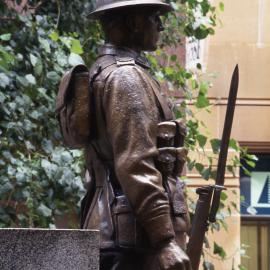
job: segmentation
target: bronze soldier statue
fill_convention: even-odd
[[[190,261],[185,252],[186,244],[186,235],[189,225],[188,213],[184,193],[184,184],[176,178],[181,174],[187,153],[183,146],[183,142],[186,130],[181,122],[174,119],[171,106],[163,93],[160,85],[150,73],[149,64],[141,52],[156,50],[160,32],[164,29],[159,16],[173,10],[171,6],[159,0],[98,0],[96,8],[89,16],[100,21],[106,38],[105,45],[100,48],[98,58],[90,69],[89,76],[92,133],[91,142],[86,146],[87,172],[87,193],[82,203],[82,229],[99,229],[101,234],[100,245],[100,270],[191,270]],[[62,131],[67,129],[62,127]]]
[[[101,234],[100,247],[101,251],[100,270],[199,270],[204,238],[210,222],[215,222],[218,209],[220,204],[221,192],[224,188],[226,161],[237,95],[239,76],[238,65],[234,70],[231,82],[217,171],[216,184],[197,188],[198,199],[191,229],[189,229],[189,219],[182,182],[176,178],[181,174],[186,158],[187,152],[183,146],[186,130],[182,122],[174,119],[171,108],[159,84],[149,72],[149,64],[142,52],[155,50],[163,26],[159,16],[172,10],[170,6],[160,0],[105,0],[105,2],[98,0],[96,9],[89,16],[100,21],[106,37],[105,45],[100,49],[98,58],[89,71],[85,65],[77,65],[63,76],[58,93],[56,110],[65,143],[72,148],[85,148],[87,167],[86,175],[87,193],[82,202],[81,227],[87,229],[99,229]],[[186,249],[186,231],[190,231],[189,241]]]

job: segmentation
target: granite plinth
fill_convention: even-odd
[[[3,270],[99,270],[99,231],[81,230],[55,230],[33,229],[0,229],[0,269]]]

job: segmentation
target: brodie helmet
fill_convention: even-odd
[[[161,11],[163,13],[165,13],[173,10],[173,9],[169,4],[165,3],[161,0],[97,0],[95,9],[89,14],[88,13],[88,18],[91,18],[96,19],[103,15],[106,11],[114,10],[125,7],[146,6],[155,7]]]

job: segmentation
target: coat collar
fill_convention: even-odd
[[[114,45],[108,43],[104,45],[99,49],[99,57],[106,55],[111,55],[119,57],[130,58],[134,59],[135,62],[143,67],[148,69],[150,68],[150,64],[146,57],[143,55],[135,51],[125,47],[118,47]]]

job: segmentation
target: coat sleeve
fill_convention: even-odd
[[[105,85],[103,101],[108,136],[111,142],[113,148],[114,164],[116,174],[124,193],[127,197],[134,211],[136,217],[146,231],[153,246],[163,241],[174,237],[174,232],[170,216],[170,209],[167,196],[162,185],[162,178],[160,173],[155,167],[154,162],[154,158],[157,154],[156,141],[156,135],[157,125],[159,121],[159,113],[153,92],[148,78],[141,69],[135,66],[124,66],[118,68],[109,77]]]

